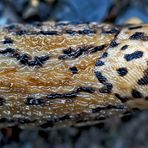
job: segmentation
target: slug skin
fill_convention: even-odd
[[[85,24],[74,24],[66,22],[46,22],[44,23],[37,23],[29,25],[15,24],[5,26],[0,28],[0,126],[3,127],[18,125],[24,128],[51,128],[72,125],[78,125],[96,122],[109,117],[121,115],[131,111],[136,108],[140,110],[148,108],[148,24],[118,26],[111,24],[99,24],[95,23]]]

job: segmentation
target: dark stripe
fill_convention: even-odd
[[[103,76],[101,72],[96,71],[95,74],[100,83],[105,84],[107,82],[107,78]]]
[[[66,98],[64,99],[69,98],[73,98],[77,97],[80,92],[83,92],[92,93],[96,91],[92,88],[90,87],[80,87],[70,93],[61,94],[59,93],[55,93],[47,95],[48,100],[49,99],[53,99],[60,98],[58,99],[63,98],[63,99]]]
[[[107,46],[103,45],[101,45],[99,46],[94,47],[89,49],[91,50],[88,50],[89,54],[94,53],[100,51],[101,51]]]
[[[144,77],[138,80],[138,84],[141,85],[148,85],[148,75],[145,75]]]
[[[120,94],[115,94],[115,95],[120,101],[124,103],[125,102],[129,100],[129,98],[124,96],[125,97],[118,95]]]
[[[4,49],[6,50],[0,50],[0,54],[11,54],[15,53],[15,49],[9,48]]]
[[[81,92],[94,93],[95,91],[96,90],[91,87],[79,87],[77,90],[77,92]]]
[[[123,77],[124,76],[128,73],[128,71],[126,67],[121,67],[123,68],[118,68],[117,71],[118,74]]]
[[[94,30],[89,29],[85,29],[83,30],[79,30],[77,33],[81,35],[85,35],[94,34],[97,32]]]
[[[61,60],[67,59],[70,58],[77,58],[83,54],[86,49],[81,47],[80,47],[75,50],[77,51],[72,51],[71,53],[67,54],[60,55],[58,58]]]
[[[115,105],[109,105],[107,106],[98,107],[93,109],[92,108],[92,113],[96,113],[101,111],[104,110],[109,110],[114,109],[121,110],[125,109],[125,106],[123,105],[119,105],[113,106]]]
[[[77,93],[75,92],[71,92],[73,93],[62,94],[54,93],[56,94],[51,94],[47,95],[47,98],[50,99],[55,99],[59,98],[60,99],[61,98],[65,99],[63,98],[67,99],[65,98],[73,98],[77,97]]]
[[[41,31],[36,34],[38,35],[58,35],[58,32],[56,31]]]
[[[75,49],[71,48],[65,49],[63,51],[64,54],[63,54],[58,57],[60,60],[71,59],[77,58],[84,54],[88,54],[86,55],[90,54],[100,51],[101,51],[107,46],[103,45],[100,45],[102,46],[95,46],[97,47],[90,46],[78,47]]]
[[[112,92],[113,85],[110,83],[105,83],[107,84],[103,84],[105,85],[101,88],[99,90],[100,93],[107,93],[108,94]]]
[[[28,32],[25,30],[19,30],[21,31],[16,31],[15,34],[20,36],[23,35],[46,35],[44,36],[49,35],[59,35],[57,31],[46,31],[32,32]]]
[[[33,58],[31,56],[25,53],[23,54],[19,53],[17,49],[9,48],[4,49],[6,50],[2,50],[1,49],[0,54],[8,55],[8,56],[16,58],[20,63],[24,65],[31,66],[31,67],[34,66],[42,66],[46,60],[47,61],[49,59],[49,55],[48,57],[47,55],[38,57],[36,56],[35,55],[34,60],[30,60]]]
[[[55,93],[49,94],[45,97],[41,98],[37,98],[29,96],[26,100],[26,103],[24,104],[29,105],[45,105],[48,98],[49,99],[69,99],[76,98],[80,92],[92,93],[96,92],[94,91],[96,90],[90,87],[80,87],[75,90],[69,93],[62,94],[58,93]]]
[[[139,29],[143,27],[140,25],[138,26],[132,26],[128,28],[130,30]]]
[[[78,34],[79,35],[91,35],[96,34],[96,30],[87,28],[88,29],[79,30],[75,30],[67,29],[69,30],[60,31],[60,32],[55,30],[43,31],[44,30],[40,31],[31,31],[23,30],[23,29],[21,30],[20,28],[16,29],[16,27],[12,29],[9,28],[11,27],[7,27],[7,29],[11,32],[12,32],[16,35],[22,36],[23,35],[46,35],[44,36],[49,35],[49,36],[56,35],[60,35],[65,34],[74,35]]]
[[[90,87],[80,87],[78,88],[72,92],[71,93],[63,94],[57,94],[59,93],[51,94],[47,95],[47,98],[50,99],[55,99],[60,98],[58,99],[63,98],[63,99],[70,98],[76,98],[80,92],[94,93],[92,92],[96,91],[92,88]]]

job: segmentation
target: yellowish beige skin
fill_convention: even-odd
[[[148,74],[148,24],[134,25],[118,26],[107,24],[99,24],[95,23],[85,24],[77,24],[48,22],[47,23],[32,25],[23,25],[19,24],[6,26],[0,28],[0,101],[0,118],[1,126],[8,126],[18,124],[22,127],[40,127],[44,128],[65,126],[98,121],[102,119],[116,115],[120,115],[132,110],[134,108],[143,109],[148,108],[148,84],[138,85],[137,81]],[[143,56],[129,61],[124,60],[124,55],[132,53],[137,50],[143,52]],[[124,76],[120,76],[117,70],[122,67],[126,67],[129,73]],[[107,82],[100,82],[97,76],[96,72],[100,72],[107,79]],[[139,39],[129,38],[136,32],[145,33],[138,38]],[[96,66],[98,60],[104,62],[104,66]],[[133,89],[139,91],[134,96],[130,93]],[[108,56],[106,58],[102,58],[103,53],[107,52]],[[128,45],[127,49],[121,50],[124,45]],[[111,88],[106,85],[106,83],[112,84]],[[118,95],[124,96],[123,100]],[[40,57],[44,57],[42,62]],[[147,84],[148,79],[144,79]]]

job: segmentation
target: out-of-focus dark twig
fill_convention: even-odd
[[[107,14],[106,18],[104,18],[103,22],[112,23],[114,23],[117,17],[118,17],[124,13],[122,12],[125,12],[127,8],[128,8],[130,3],[129,4],[129,0],[116,0],[110,7],[108,12],[108,16]]]

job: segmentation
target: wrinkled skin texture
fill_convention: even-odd
[[[36,127],[47,128],[94,123],[106,118],[117,115],[121,115],[134,110],[135,109],[148,109],[148,50],[148,24],[118,26],[109,24],[99,24],[95,23],[85,24],[72,24],[64,22],[55,23],[53,22],[47,22],[42,24],[26,25],[16,24],[3,27],[0,28],[0,41],[1,39],[0,48],[0,110],[1,126],[9,126],[17,124],[21,127]]]

